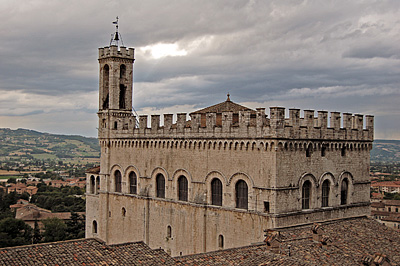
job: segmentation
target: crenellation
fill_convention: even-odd
[[[304,110],[304,115],[303,124],[301,126],[307,127],[309,129],[314,127],[314,110]]]
[[[290,110],[289,108],[289,125],[296,129],[300,127],[300,109],[291,108]]]
[[[164,119],[164,130],[165,134],[167,131],[168,133],[170,129],[171,129],[173,120],[173,114],[165,114],[163,115]]]
[[[328,118],[328,112],[326,111],[318,111],[317,127],[321,128],[322,129],[327,129],[328,125],[328,121],[327,116]]]
[[[352,114],[350,113],[343,113],[343,127],[341,128],[349,130],[352,128]]]
[[[147,128],[148,122],[147,123],[148,119],[148,116],[146,115],[140,115],[139,118],[139,125],[140,133],[145,133],[145,129]]]
[[[184,130],[186,123],[186,118],[187,114],[185,113],[178,113],[177,116],[177,132],[179,133],[183,133],[184,131]]]
[[[207,132],[213,132],[216,125],[216,113],[207,113],[206,122],[206,126]]]
[[[120,47],[115,46],[117,45],[113,45],[109,47],[103,47],[98,49],[98,53],[99,59],[102,59],[110,57],[117,57],[130,59],[134,59],[134,48],[127,48],[122,46]]]
[[[331,112],[330,121],[330,128],[334,129],[335,130],[339,130],[341,125],[341,119],[340,112]]]
[[[157,133],[160,126],[160,115],[151,115],[151,129],[152,133]]]
[[[359,114],[355,114],[352,118],[352,129],[355,129],[361,131],[363,128],[363,115]]]

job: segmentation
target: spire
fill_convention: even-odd
[[[118,26],[119,18],[117,15],[116,20],[116,21],[111,22],[115,25],[116,29],[115,33],[111,34],[110,46],[113,45],[119,47],[119,41],[121,41],[122,46],[124,46],[121,35],[118,31]]]
[[[228,91],[227,98],[226,102],[227,101],[232,101],[230,99],[230,95]]]

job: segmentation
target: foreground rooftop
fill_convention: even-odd
[[[161,249],[152,249],[142,242],[113,245],[108,245],[96,239],[85,239],[0,249],[0,265],[200,265],[336,265],[400,265],[400,233],[384,226],[373,220],[363,217],[309,225],[285,228],[267,232],[266,242],[244,247],[217,251],[193,255],[172,258]]]

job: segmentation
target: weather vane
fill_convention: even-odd
[[[118,31],[118,27],[119,17],[117,16],[115,21],[111,22],[116,25],[116,29],[115,33],[111,34],[110,46],[114,44],[114,45],[119,46],[119,40],[121,40],[121,43],[123,47],[124,45],[122,39],[122,37],[120,33]]]

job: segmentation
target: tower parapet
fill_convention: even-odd
[[[270,119],[265,112],[265,108],[257,108],[257,110],[232,111],[214,112],[203,114],[195,112],[189,114],[190,120],[186,113],[179,113],[174,124],[172,114],[163,114],[164,123],[161,125],[160,115],[152,115],[150,124],[148,121],[148,115],[140,115],[138,128],[130,127],[130,131],[112,130],[110,137],[121,138],[237,138],[270,138],[293,139],[336,140],[367,141],[373,141],[374,131],[374,117],[370,115],[365,116],[366,124],[364,129],[364,116],[360,114],[343,113],[342,115],[338,112],[331,112],[328,119],[329,111],[318,111],[316,117],[313,110],[304,110],[304,116],[300,117],[300,109],[289,109],[289,117],[285,117],[285,108],[281,107],[270,107]]]

